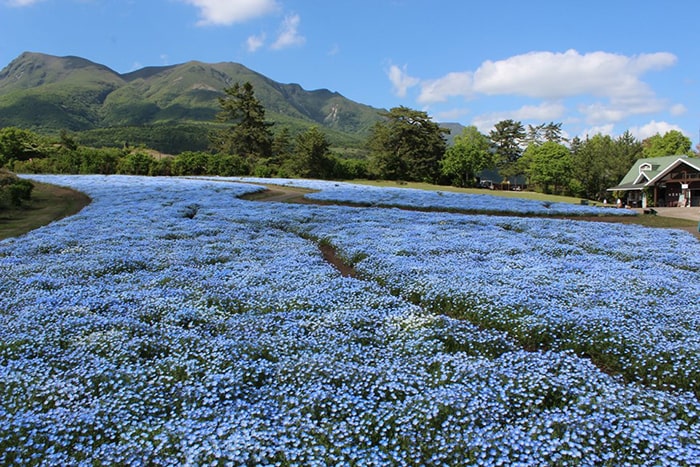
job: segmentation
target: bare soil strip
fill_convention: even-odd
[[[311,201],[303,196],[314,191],[312,190],[293,187],[283,187],[271,185],[264,185],[267,189],[260,191],[243,195],[239,198],[246,200],[253,201],[282,202],[289,203],[310,204]]]
[[[338,254],[336,249],[331,244],[323,243],[319,245],[319,247],[325,261],[335,267],[343,277],[357,277],[357,272],[353,266],[345,262]]]

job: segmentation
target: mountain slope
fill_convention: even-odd
[[[100,125],[102,103],[109,94],[125,84],[124,80],[115,72],[106,67],[78,57],[65,57],[61,58],[35,53],[23,53],[0,72],[0,126],[17,126],[40,129],[45,128],[79,130],[91,128]]]
[[[211,64],[193,61],[177,65],[145,68],[121,75],[105,66],[77,57],[58,57],[37,53],[25,52],[0,71],[0,126],[18,126],[39,131],[52,132],[64,129],[75,131],[95,130],[113,127],[129,127],[161,125],[213,125],[219,106],[218,98],[224,96],[223,89],[237,82],[250,81],[254,88],[256,96],[266,108],[267,119],[298,131],[313,125],[324,127],[339,139],[354,140],[364,139],[371,126],[379,119],[380,110],[354,102],[337,93],[326,90],[307,91],[297,84],[284,84],[276,82],[240,64],[230,62]]]

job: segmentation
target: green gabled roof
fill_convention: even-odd
[[[689,157],[682,155],[667,156],[650,158],[637,159],[632,167],[619,183],[618,187],[637,187],[641,188],[648,185],[673,166],[676,162],[680,160],[700,170],[700,158]],[[640,167],[645,164],[649,164],[651,168],[640,173]]]

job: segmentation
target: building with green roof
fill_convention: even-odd
[[[611,187],[607,191],[624,193],[626,204],[635,207],[641,207],[645,208],[650,205],[662,207],[689,206],[700,206],[700,158],[678,155],[661,157],[638,159],[633,166],[617,186]]]

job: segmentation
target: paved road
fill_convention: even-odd
[[[700,207],[661,207],[657,208],[653,208],[659,216],[669,217],[692,220],[695,221],[700,221]],[[641,213],[644,211],[641,209],[636,209]]]
[[[657,213],[658,216],[669,217],[674,218],[691,220],[699,223],[697,227],[677,227],[681,230],[687,231],[695,236],[700,241],[700,207],[663,207],[661,208],[653,208]],[[635,209],[642,215],[644,215],[642,209]]]

